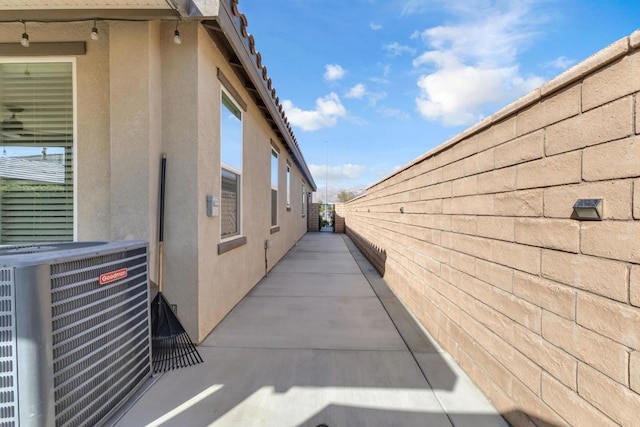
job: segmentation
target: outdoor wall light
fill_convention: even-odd
[[[24,48],[29,47],[30,44],[29,39],[27,32],[26,22],[22,21],[22,22],[24,26],[24,31],[21,37],[20,43]]]
[[[181,40],[180,33],[178,29],[179,20],[176,24],[176,27],[174,33],[173,42],[178,45],[181,44]]]
[[[602,221],[602,213],[603,199],[578,199],[573,208],[574,217],[579,220],[583,220]]]
[[[404,213],[404,207],[400,207],[400,212],[403,213]]]
[[[93,27],[92,27],[90,36],[92,40],[97,41],[99,38],[99,34],[96,23],[96,19],[94,19]]]

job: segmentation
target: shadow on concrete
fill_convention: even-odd
[[[441,414],[436,413],[392,410],[384,410],[372,408],[338,405],[332,404],[298,425],[299,427],[338,426],[352,426],[348,422],[355,419],[361,421],[361,426],[381,425],[392,426],[423,426],[427,427],[441,425]],[[497,426],[496,414],[448,413],[449,418],[452,425],[456,427],[484,427]],[[513,420],[514,423],[521,421],[527,426],[530,419],[536,426],[555,427],[560,427],[520,411],[511,411],[502,415],[508,420]]]
[[[343,348],[304,346],[282,347],[266,340],[261,344],[248,346],[243,342],[203,345],[198,348],[206,363],[164,374],[116,423],[117,427],[160,426],[316,426],[411,427],[437,426],[450,427],[506,427],[503,416],[515,425],[531,425],[529,419],[541,426],[553,425],[519,411],[499,415],[455,363],[421,327],[388,287],[378,272],[356,246],[356,241],[374,255],[384,271],[385,252],[352,233],[353,238],[341,237],[347,247],[340,249],[345,256],[353,258],[391,319],[393,326],[386,323],[385,329],[396,328],[402,338],[395,341],[385,341],[390,347],[383,351],[359,345]],[[282,311],[269,310],[262,322],[279,321],[275,316],[286,316],[297,319],[309,296],[272,297],[274,296],[253,296],[252,304],[274,305],[276,298],[280,301],[275,307],[285,307]],[[326,251],[328,240],[338,236],[325,233],[312,233],[298,249],[297,255],[314,259],[328,255],[309,253],[314,244]],[[231,322],[252,334],[264,327],[247,318],[230,314],[223,322]],[[313,315],[327,328],[353,327],[340,323],[340,316],[330,315],[322,319],[322,310]],[[344,296],[322,297],[316,302],[331,304],[330,300],[354,300],[337,313],[354,312],[358,298]],[[287,331],[276,327],[263,329],[276,341]],[[373,294],[358,297],[366,301],[365,310],[372,310]],[[250,308],[250,304],[243,300],[234,311]],[[347,273],[345,279],[352,280],[353,273]],[[385,332],[374,336],[387,337]]]

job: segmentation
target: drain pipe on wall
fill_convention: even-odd
[[[265,277],[269,276],[268,275],[268,255],[267,257],[268,250],[270,246],[270,241],[267,239],[266,238],[264,242],[265,258]]]

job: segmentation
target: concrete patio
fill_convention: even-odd
[[[198,348],[205,363],[163,374],[115,424],[119,427],[158,426],[330,426],[507,426],[505,422],[474,384],[439,346],[417,324],[388,288],[378,273],[345,235],[326,233],[308,233],[224,320]]]

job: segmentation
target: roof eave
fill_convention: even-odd
[[[252,84],[248,89],[255,92],[264,105],[258,106],[268,115],[267,119],[270,123],[274,131],[303,174],[313,191],[317,190],[317,186],[295,139],[290,125],[286,119],[282,105],[279,100],[273,87],[269,88],[271,80],[266,76],[266,69],[261,63],[261,57],[255,50],[252,37],[246,33],[246,22],[242,22],[245,17],[237,12],[237,4],[235,0],[222,0],[220,4],[219,15],[211,22],[203,22],[210,30],[222,33],[239,61],[239,67],[235,67],[236,71],[242,69]]]
[[[97,19],[108,20],[146,20],[169,19],[195,20],[212,19],[218,15],[221,0],[170,0],[161,6],[141,7],[109,7],[108,1],[101,4],[98,0],[90,7],[74,7],[73,5],[62,8],[41,7],[39,6],[21,9],[2,9],[2,15],[0,22],[30,21],[49,22],[58,22]]]

